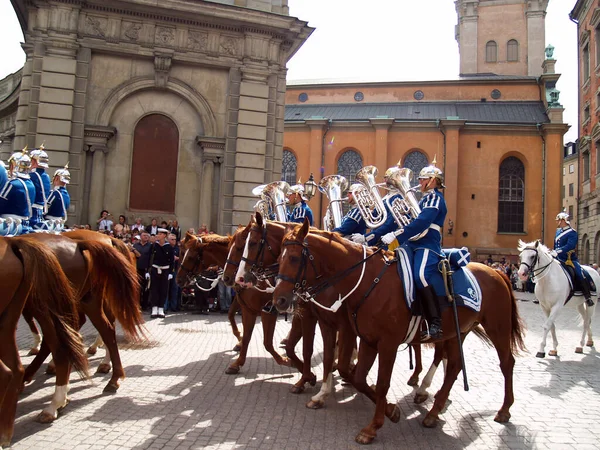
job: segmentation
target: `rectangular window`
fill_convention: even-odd
[[[588,81],[590,76],[590,61],[589,44],[588,42],[583,49],[582,59],[583,61],[583,68],[582,66],[583,71],[582,78],[584,81],[584,83]]]
[[[569,195],[571,198],[574,194],[574,183],[570,183],[569,186]]]
[[[574,164],[569,164],[569,171],[570,175],[572,173],[574,173]]]
[[[564,201],[565,195],[565,185],[563,185],[562,188],[562,198]]]
[[[589,217],[589,206],[587,206],[583,208],[583,218],[586,219]]]
[[[565,167],[563,167],[563,170],[562,173],[564,177],[566,175],[566,171]]]
[[[582,154],[583,164],[583,181],[589,181],[590,177],[590,155],[589,151],[590,150],[586,151]]]
[[[572,219],[574,218],[573,214],[574,210],[573,205],[570,205],[568,208],[569,217]]]
[[[583,117],[583,119],[584,123],[588,121],[590,118],[590,109],[589,105],[584,108]]]
[[[595,29],[595,37],[596,53],[596,67],[600,62],[600,24],[598,24]]]

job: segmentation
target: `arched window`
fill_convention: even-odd
[[[511,62],[515,62],[519,60],[519,45],[517,40],[512,39],[508,41],[507,46],[507,61]]]
[[[297,184],[297,177],[296,179],[297,171],[297,161],[296,157],[293,152],[284,149],[283,152],[282,167],[281,180],[287,182],[291,186]]]
[[[156,211],[174,213],[175,208],[179,136],[177,127],[171,119],[161,114],[152,114],[141,119],[134,130],[134,144],[131,174],[129,206],[135,210]]]
[[[523,163],[517,158],[512,156],[507,158],[501,163],[499,171],[499,192],[498,215],[498,232],[502,232],[515,233],[524,232],[524,201],[525,179],[525,171]]]
[[[428,160],[426,155],[422,152],[418,150],[414,150],[408,153],[404,159],[403,167],[409,168],[413,173],[413,178],[411,182],[411,186],[413,187],[418,185],[418,176],[420,172],[424,167],[428,165]]]
[[[497,45],[495,41],[488,41],[486,45],[486,62],[490,63],[494,63],[497,62]]]
[[[354,183],[356,174],[363,166],[362,158],[359,153],[354,150],[348,150],[343,153],[340,156],[337,163],[337,174],[342,175],[348,180],[348,189]],[[350,210],[350,206],[347,202],[343,202],[343,211],[345,215]]]

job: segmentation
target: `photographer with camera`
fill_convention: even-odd
[[[108,233],[112,230],[113,225],[112,216],[107,210],[102,210],[100,217],[97,221],[98,227],[98,231]]]

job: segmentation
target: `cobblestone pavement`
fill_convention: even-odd
[[[277,366],[262,346],[262,331],[259,324],[255,329],[246,364],[239,375],[225,375],[224,370],[235,355],[231,350],[235,342],[225,315],[204,316],[180,312],[163,320],[150,320],[146,323],[153,340],[148,346],[130,345],[120,336],[121,356],[128,375],[117,394],[102,394],[109,375],[95,375],[90,383],[71,376],[70,402],[54,424],[44,425],[35,422],[36,415],[50,401],[54,379],[40,373],[21,395],[12,449],[186,449],[190,448],[339,449],[359,448],[353,438],[371,419],[374,409],[370,401],[336,379],[335,392],[323,410],[309,410],[304,405],[317,391],[318,386],[298,395],[289,394],[290,385],[299,378],[291,368]],[[464,392],[460,376],[451,394],[452,401],[436,429],[425,429],[420,424],[433,400],[417,406],[413,402],[412,388],[405,384],[410,374],[407,352],[399,352],[388,399],[399,403],[403,419],[397,424],[386,421],[372,447],[376,449],[494,449],[600,449],[600,358],[595,349],[585,348],[584,354],[574,354],[580,335],[576,310],[564,309],[558,319],[559,357],[535,358],[541,335],[542,312],[531,294],[518,293],[520,311],[528,326],[526,341],[529,353],[518,358],[515,370],[515,400],[510,424],[497,424],[492,420],[503,400],[503,379],[499,370],[495,350],[486,348],[475,336],[466,339],[465,348],[470,391]],[[24,365],[32,359],[24,356],[31,340],[25,324],[21,323],[17,333]],[[315,373],[322,374],[322,345],[319,332],[313,361]],[[281,318],[275,333],[278,341],[286,335],[290,325]],[[87,325],[83,331],[87,344],[93,342],[94,330]],[[100,364],[104,351],[89,360],[92,372]],[[438,371],[432,387],[433,393],[441,385],[442,375]],[[425,351],[425,362],[429,364],[433,351]],[[595,316],[595,329],[600,331],[600,320]],[[374,384],[376,373],[373,369],[369,377]]]

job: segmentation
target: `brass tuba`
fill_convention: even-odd
[[[421,210],[418,202],[414,193],[415,188],[411,187],[410,183],[413,177],[411,169],[394,166],[387,170],[385,176],[387,188],[390,190],[390,194],[386,196],[385,201],[394,219],[400,228],[403,228],[412,222],[420,214]],[[426,230],[409,240],[417,240],[426,234],[428,230]],[[402,198],[397,197],[392,201],[389,200],[394,197],[394,191],[399,192]]]
[[[343,203],[342,192],[347,191],[348,184],[347,179],[340,175],[329,175],[322,179],[319,184],[319,190],[328,197],[329,203],[323,224],[326,231],[330,231],[342,225],[343,214],[342,201]]]
[[[270,206],[270,210],[275,214],[276,220],[283,222],[287,222],[286,196],[291,188],[288,183],[284,181],[276,181],[266,185],[262,192],[262,198],[268,200]]]
[[[253,208],[255,212],[259,212],[267,220],[270,216],[270,207],[269,200],[264,198],[262,194],[266,185],[265,184],[254,187],[252,191],[253,195],[260,197],[260,198],[256,203]]]
[[[356,204],[367,226],[372,229],[381,226],[387,219],[387,212],[384,203],[380,194],[378,186],[375,180],[377,173],[377,168],[374,166],[364,166],[356,175],[355,180],[362,185],[362,189],[356,189],[353,193]]]

